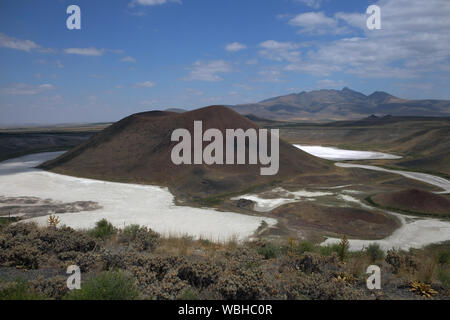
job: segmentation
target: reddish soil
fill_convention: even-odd
[[[310,229],[324,231],[334,236],[345,236],[367,239],[381,239],[387,237],[396,229],[400,226],[400,222],[394,217],[380,212],[372,212],[357,208],[331,207],[314,204],[298,202],[300,203],[293,203],[282,206],[272,211],[273,215],[281,219],[292,228],[297,229],[301,231]]]
[[[417,189],[409,189],[396,192],[392,192],[379,194],[371,198],[374,203],[379,206],[417,213],[441,215],[450,215],[450,202],[446,197],[429,192]]]

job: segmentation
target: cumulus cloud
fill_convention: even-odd
[[[226,46],[226,50],[231,52],[235,52],[246,49],[247,47],[247,46],[238,42],[235,42],[231,43]]]
[[[297,44],[290,42],[280,42],[273,40],[270,40],[263,42],[259,45],[262,48],[259,52],[260,56],[264,58],[277,61],[281,61],[296,62],[300,60],[301,53],[297,50],[299,46]]]
[[[42,52],[49,52],[53,51],[53,50],[45,48],[41,46],[30,40],[24,40],[11,37],[10,37],[3,33],[0,33],[0,47],[1,47],[29,52],[33,50],[36,50]]]
[[[295,2],[302,3],[307,6],[312,8],[316,9],[320,8],[322,1],[323,0],[295,0]]]
[[[171,2],[182,4],[181,0],[132,0],[134,1],[130,2],[129,6],[132,7],[139,5],[144,6],[151,6],[162,5]]]
[[[151,88],[155,86],[156,84],[155,82],[147,81],[143,82],[137,83],[132,87],[137,88]]]
[[[378,3],[381,9],[382,25],[382,30],[368,30],[365,23],[366,19],[365,13],[337,13],[334,18],[346,23],[349,27],[353,27],[359,30],[359,36],[342,38],[331,42],[317,44],[309,50],[301,63],[292,63],[286,66],[284,70],[309,73],[314,75],[325,76],[340,71],[356,75],[362,78],[414,78],[430,72],[439,72],[450,68],[450,21],[450,2],[446,0],[430,0],[425,2],[420,0],[383,0]]]
[[[204,94],[204,92],[203,91],[192,88],[187,88],[186,91],[190,96],[203,96]]]
[[[92,47],[88,48],[69,48],[64,50],[65,53],[67,54],[71,54],[87,56],[101,56],[104,54],[105,50],[103,49],[99,49]]]
[[[206,61],[208,62],[199,61],[195,62],[190,68],[190,72],[188,76],[185,80],[195,80],[211,82],[220,81],[223,79],[218,75],[222,73],[227,73],[232,71],[232,67],[231,64],[223,60],[214,60],[212,61]]]
[[[322,89],[334,89],[341,88],[346,86],[346,84],[344,81],[340,80],[322,79],[324,80],[321,80],[317,81],[316,86],[317,88]]]
[[[37,94],[54,89],[53,85],[47,83],[39,85],[33,85],[22,83],[17,83],[19,84],[14,84],[7,87],[0,88],[0,94],[9,95],[33,95]]]
[[[122,59],[121,60],[122,62],[135,63],[136,61],[136,59],[130,56],[127,56]]]
[[[303,33],[319,35],[322,34],[341,34],[348,33],[349,29],[345,26],[340,26],[336,17],[330,17],[326,16],[323,12],[305,12],[307,13],[302,13],[289,20],[289,24],[292,26],[299,27],[298,33]]]
[[[258,72],[259,77],[258,78],[258,82],[265,82],[274,83],[283,82],[286,80],[282,79],[282,73],[279,69],[275,68],[272,68],[268,69],[264,69]]]

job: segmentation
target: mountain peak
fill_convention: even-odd
[[[345,87],[339,92],[342,94],[349,97],[360,99],[366,99],[367,97],[366,95],[357,91],[351,89],[347,87]]]
[[[371,100],[377,103],[383,103],[387,102],[392,99],[396,99],[396,97],[389,94],[385,92],[381,91],[376,91],[367,97]]]

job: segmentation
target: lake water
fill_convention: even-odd
[[[164,235],[170,235],[179,236],[188,235],[196,238],[200,237],[214,241],[226,241],[232,239],[243,240],[251,236],[264,220],[270,225],[275,225],[278,221],[274,219],[245,215],[231,212],[220,212],[212,209],[175,206],[174,197],[166,188],[155,186],[149,186],[117,183],[71,177],[32,168],[43,162],[54,158],[61,154],[61,152],[35,154],[6,161],[0,163],[0,195],[10,197],[31,196],[65,202],[84,201],[96,201],[104,208],[95,211],[59,214],[61,225],[66,225],[78,229],[92,228],[96,222],[104,218],[111,222],[115,226],[121,228],[127,225],[136,224],[146,226]],[[47,223],[48,216],[29,219],[43,225]]]
[[[383,250],[388,250],[393,248],[407,250],[410,248],[420,248],[424,246],[450,240],[450,221],[430,218],[424,218],[410,217],[392,212],[385,211],[398,217],[403,225],[390,236],[381,240],[365,240],[353,239],[349,240],[350,249],[355,251],[363,249],[372,243],[378,243]],[[319,158],[338,161],[351,160],[392,159],[399,159],[400,157],[384,153],[367,151],[344,150],[336,148],[317,146],[295,146]],[[363,165],[351,163],[336,163],[336,166],[347,168],[359,168],[369,170],[391,173],[401,175],[407,178],[416,180],[436,186],[444,190],[439,193],[450,193],[450,181],[440,177],[424,173],[385,169],[380,167],[368,165]],[[354,203],[366,209],[371,209],[371,208],[352,196],[342,194],[338,197],[345,201]],[[333,238],[329,238],[321,244],[324,245],[339,243],[341,239]]]
[[[371,160],[382,159],[399,159],[403,157],[390,154],[378,152],[368,151],[346,150],[331,147],[315,146],[295,145],[294,146],[308,153],[317,157],[329,160],[339,161],[352,160]]]

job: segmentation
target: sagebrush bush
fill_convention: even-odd
[[[123,271],[107,271],[101,273],[83,284],[81,290],[74,290],[66,296],[66,299],[73,300],[133,300],[139,298],[139,291],[135,283],[135,280]]]
[[[206,288],[217,281],[222,271],[218,266],[214,265],[212,261],[208,262],[200,263],[186,263],[178,269],[178,277],[183,280],[187,281],[191,286],[202,289]]]
[[[287,298],[290,299],[306,299],[304,298],[315,300],[344,300],[367,299],[366,292],[362,289],[350,286],[344,282],[337,281],[333,281],[333,279],[320,274],[312,273],[314,274],[302,275],[298,276],[297,281],[291,282],[287,288]]]
[[[311,253],[307,252],[302,255],[291,262],[291,266],[298,270],[299,270],[305,273],[323,273],[329,269],[338,262],[337,255],[333,254],[329,256],[323,256],[316,253]]]
[[[392,267],[392,271],[395,275],[401,272],[412,273],[417,272],[419,263],[415,257],[411,256],[404,252],[396,250],[389,250],[385,259],[385,261]]]
[[[48,297],[54,299],[61,299],[70,291],[67,287],[67,277],[63,276],[57,276],[48,278],[44,278],[40,276],[35,280],[31,280],[29,283],[30,288],[40,296],[43,297]]]
[[[66,227],[58,228],[49,227],[41,228],[34,224],[28,223],[20,223],[18,224],[4,226],[1,231],[0,240],[0,265],[11,267],[21,267],[27,269],[36,269],[43,266],[47,266],[53,262],[70,261],[70,257],[77,257],[78,254],[91,252],[95,249],[97,244],[96,240],[85,233]]]
[[[131,225],[124,228],[119,234],[119,242],[128,244],[140,251],[153,250],[156,248],[159,242],[160,235],[152,230],[145,227],[141,227],[138,225]]]
[[[370,244],[365,250],[366,255],[367,255],[372,263],[377,262],[375,261],[383,260],[385,256],[384,251],[381,249],[379,244],[373,243],[374,244]]]
[[[264,279],[261,272],[256,272],[248,270],[239,269],[222,274],[218,281],[214,286],[214,289],[219,292],[224,299],[229,300],[258,300],[267,298],[267,295],[271,290],[270,286]]]
[[[99,220],[101,221],[96,222],[96,226],[92,229],[91,228],[87,233],[96,238],[105,239],[106,239],[117,233],[117,229],[109,222],[105,219]]]

